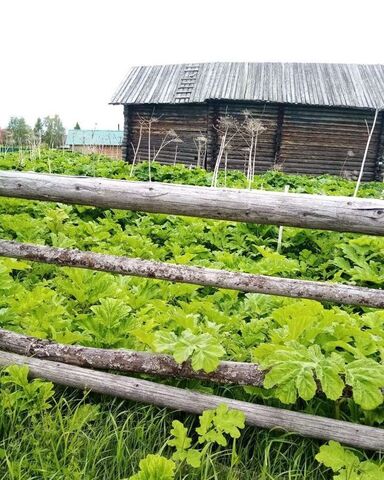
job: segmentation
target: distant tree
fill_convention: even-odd
[[[14,144],[20,146],[27,145],[31,139],[32,133],[32,129],[28,125],[23,117],[11,117],[7,129],[11,137]]]
[[[74,129],[79,130],[81,130],[81,128],[78,122],[76,122],[76,124],[74,128]]]
[[[44,132],[44,127],[43,122],[40,117],[38,118],[37,118],[33,131],[36,140],[39,144],[41,143]]]
[[[56,115],[52,117],[48,116],[44,118],[44,126],[43,141],[51,148],[58,147],[63,145],[65,137],[65,129],[59,116]]]

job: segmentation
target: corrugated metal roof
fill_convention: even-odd
[[[186,103],[202,103],[209,99],[244,100],[311,105],[356,107],[377,109],[384,106],[384,65],[334,64],[300,63],[205,63],[200,64],[190,64],[143,66],[133,67],[111,100],[111,104]]]
[[[67,146],[78,145],[95,146],[93,145],[112,146],[121,146],[123,139],[123,132],[114,130],[87,130],[73,129],[68,131],[66,142]]]

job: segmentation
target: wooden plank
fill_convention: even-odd
[[[101,178],[65,176],[11,171],[0,171],[0,196],[21,198],[96,206],[104,208],[113,208],[199,217],[226,220],[241,221],[262,224],[269,224],[371,234],[384,235],[384,200],[274,192],[211,188],[149,182],[131,182]]]
[[[89,252],[37,245],[12,241],[0,240],[0,256],[29,260],[60,265],[142,277],[152,278],[170,281],[237,290],[246,292],[270,294],[298,298],[307,298],[322,301],[329,301],[337,303],[384,308],[384,290],[366,288],[333,283],[282,278],[236,272],[175,264]]]
[[[30,377],[44,379],[58,384],[139,402],[143,402],[200,415],[204,410],[213,409],[224,403],[230,408],[244,412],[247,424],[258,427],[272,429],[279,429],[322,440],[333,440],[356,447],[373,450],[384,450],[384,429],[376,428],[272,407],[235,400],[219,396],[206,394],[134,378],[107,373],[40,359],[32,358],[6,352],[0,352],[0,366],[5,367],[16,364],[29,366]]]

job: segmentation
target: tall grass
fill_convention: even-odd
[[[0,479],[19,480],[81,480],[117,480],[129,477],[137,470],[139,461],[150,453],[160,453],[166,456],[171,454],[165,442],[169,439],[172,420],[180,419],[190,428],[196,425],[196,417],[159,408],[91,395],[82,396],[79,392],[64,390],[56,394],[51,408],[36,414],[27,414],[17,411],[5,420],[3,411],[0,430]],[[191,470],[179,469],[176,478],[209,480],[236,479],[246,480],[297,479],[320,480],[328,478],[314,459],[319,443],[291,435],[248,428],[244,430],[236,446],[237,460],[231,468],[232,446],[211,451],[200,469]]]

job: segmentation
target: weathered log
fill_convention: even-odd
[[[333,440],[356,447],[373,450],[384,450],[384,429],[376,428],[272,407],[245,402],[164,385],[144,380],[107,373],[40,359],[30,358],[6,352],[0,352],[0,366],[4,367],[16,364],[29,366],[30,377],[38,377],[58,384],[135,401],[142,402],[196,414],[208,409],[213,409],[224,402],[229,408],[243,411],[248,425],[271,429],[279,429],[299,434],[308,437],[325,440]]]
[[[127,350],[105,349],[62,344],[0,329],[0,350],[11,352],[26,356],[31,356],[83,367],[87,367],[104,370],[113,370],[131,373],[151,374],[157,376],[196,379],[224,384],[263,386],[264,373],[257,364],[242,362],[222,361],[214,372],[194,371],[188,361],[182,364],[177,364],[170,355],[139,351]]]
[[[65,176],[11,171],[0,171],[0,196],[59,202],[129,210],[192,216],[216,219],[320,229],[347,232],[357,232],[369,234],[384,235],[384,200],[274,192],[211,188],[149,182],[133,182],[101,178]]]
[[[83,268],[107,272],[179,282],[237,290],[298,298],[303,298],[347,304],[368,306],[380,308],[384,308],[384,290],[344,285],[337,283],[330,283],[292,279],[250,274],[214,269],[181,265],[103,254],[58,248],[4,240],[0,240],[0,256],[3,256],[73,267]]]
[[[0,350],[6,351],[26,356],[55,361],[72,365],[103,370],[113,370],[128,373],[134,373],[179,379],[196,379],[221,384],[230,384],[244,386],[252,386],[263,387],[264,378],[267,371],[262,370],[258,364],[246,362],[221,361],[214,372],[194,371],[189,361],[179,364],[169,355],[150,352],[121,349],[104,349],[100,348],[61,344],[53,341],[26,335],[6,330],[0,328]],[[349,397],[353,394],[351,387],[346,386],[343,392],[343,397]],[[321,386],[318,381],[318,393],[322,393]]]

